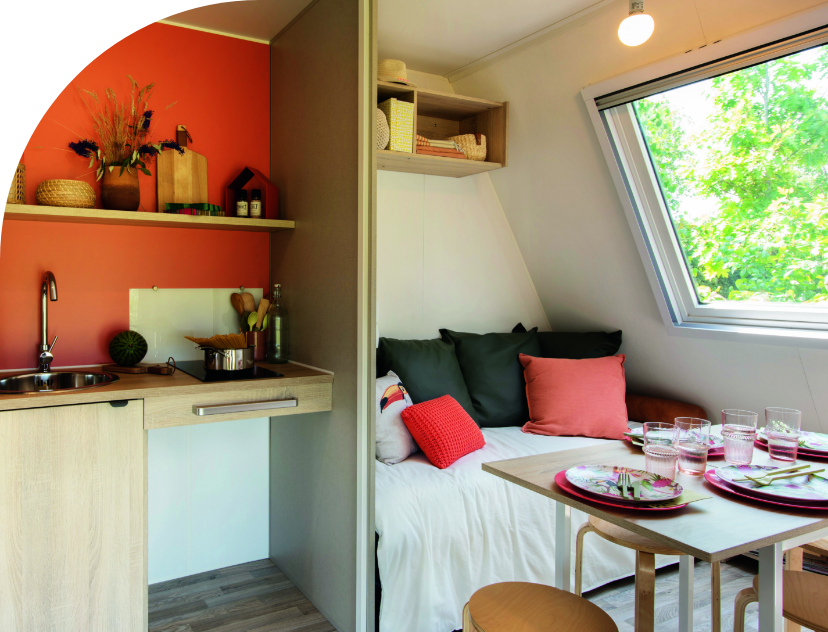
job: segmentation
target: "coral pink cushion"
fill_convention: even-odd
[[[479,428],[468,414],[456,400],[448,394],[439,398],[407,407],[401,414],[402,419],[414,439],[431,463],[440,469],[444,469],[463,456],[481,448],[485,445],[485,440]]]
[[[625,380],[624,367],[625,355],[591,359],[538,358],[520,354],[519,358],[524,370],[530,419],[522,428],[527,433],[558,436],[563,435],[623,440],[623,433],[629,428],[625,400]]]

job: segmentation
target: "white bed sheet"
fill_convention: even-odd
[[[377,555],[382,588],[379,632],[449,632],[462,627],[461,613],[464,605],[478,588],[501,581],[524,581],[554,585],[554,501],[482,471],[482,463],[596,445],[605,440],[574,437],[553,437],[525,434],[518,427],[483,429],[487,445],[442,471],[430,464],[420,451],[395,466],[376,463],[376,530],[379,535]],[[634,573],[634,553],[591,534],[584,543],[583,587],[585,591]],[[574,578],[574,543],[578,528],[586,521],[586,514],[572,510],[573,582]],[[657,556],[658,567],[677,562],[678,558]]]

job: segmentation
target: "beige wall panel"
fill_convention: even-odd
[[[114,408],[107,403],[27,410],[0,412],[0,628],[6,632],[41,630],[91,632],[144,632],[147,628],[145,498],[145,439],[142,402],[134,399],[124,408]]]
[[[624,12],[623,7],[600,14],[593,19],[452,84],[457,93],[510,102],[510,166],[490,175],[554,331],[623,330],[630,391],[695,402],[705,407],[715,422],[723,408],[732,407],[762,411],[767,405],[802,409],[804,429],[821,430],[820,419],[828,419],[828,400],[812,398],[812,392],[824,391],[828,351],[808,351],[805,364],[795,347],[669,336],[658,311],[656,302],[580,93],[583,87],[704,44],[704,36],[691,2],[670,0],[646,4],[657,24],[652,40],[634,49],[620,44],[616,32]],[[754,14],[747,9],[724,14],[715,28],[731,34],[757,25]],[[779,18],[814,4],[809,2],[778,3],[743,1],[738,6],[762,5],[762,21]],[[698,1],[703,20],[708,13],[730,3]]]

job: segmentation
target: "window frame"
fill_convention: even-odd
[[[596,101],[611,95],[674,75],[679,75],[675,86],[682,85],[680,74],[756,49],[769,48],[780,41],[828,25],[828,7],[817,7],[761,28],[651,65],[585,88],[582,94],[626,215],[668,332],[674,335],[828,348],[828,305],[824,308],[778,303],[745,302],[736,307],[731,303],[699,303],[687,265],[660,188],[649,153],[631,102],[625,102],[600,111]]]

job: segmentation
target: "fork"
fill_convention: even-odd
[[[618,484],[620,488],[622,498],[628,499],[629,475],[626,471],[622,471],[619,475],[619,480]]]
[[[753,478],[746,475],[746,477],[758,486],[762,487],[767,486],[778,480],[796,478],[800,476],[808,476],[823,472],[824,468],[819,470],[796,472],[789,474],[771,478],[769,477],[758,479]]]

